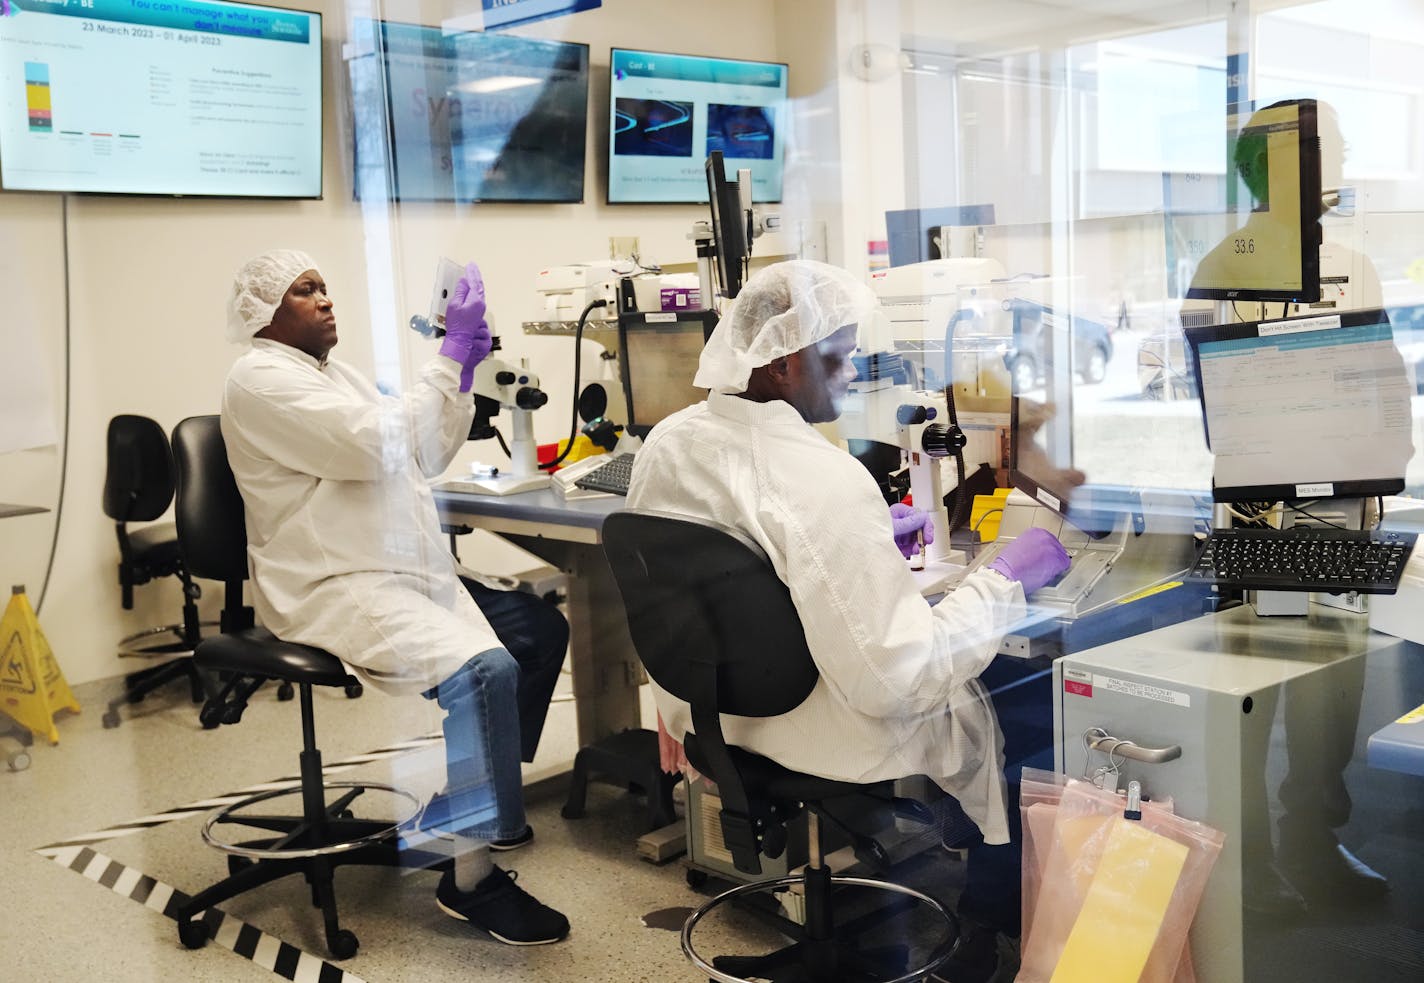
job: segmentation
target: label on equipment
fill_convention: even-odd
[[[1132,697],[1141,698],[1183,707],[1190,707],[1190,694],[1144,683],[1098,674],[1094,674],[1093,683],[1101,689]]]
[[[1295,495],[1296,499],[1326,497],[1334,497],[1333,483],[1314,483],[1295,485]]]
[[[1091,698],[1093,694],[1092,675],[1085,671],[1065,667],[1063,688],[1066,694]]]
[[[1257,333],[1261,337],[1338,328],[1341,322],[1340,315],[1324,315],[1258,324]]]

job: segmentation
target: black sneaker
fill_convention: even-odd
[[[567,936],[570,926],[565,916],[543,904],[516,884],[517,873],[507,873],[497,867],[471,891],[462,893],[456,888],[452,871],[445,871],[437,888],[436,905],[448,915],[468,922],[501,942],[512,945],[541,945],[559,941]]]
[[[490,848],[494,851],[502,852],[514,850],[531,843],[534,838],[534,832],[531,826],[526,825],[522,832],[513,837],[505,839],[498,839],[490,841]]]

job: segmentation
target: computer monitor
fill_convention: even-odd
[[[1199,396],[1208,445],[1214,457],[1213,500],[1221,502],[1370,497],[1402,492],[1406,467],[1412,455],[1411,383],[1385,310],[1373,310],[1186,328],[1189,357],[1197,374]]]
[[[613,48],[609,55],[608,203],[699,203],[706,200],[693,162],[716,150],[735,167],[751,170],[747,189],[755,202],[780,202],[788,134],[787,66],[783,64]]]
[[[1228,141],[1234,177],[1226,182],[1225,212],[1210,233],[1204,224],[1196,237],[1213,244],[1197,265],[1186,297],[1223,300],[1313,302],[1320,299],[1319,262],[1321,199],[1321,164],[1316,102],[1312,98],[1280,102],[1253,112]]]
[[[479,30],[447,33],[439,27],[355,18],[348,58],[353,116],[354,197],[409,202],[514,202],[575,203],[583,201],[589,65],[587,44],[524,38]]]
[[[705,399],[708,391],[692,386],[702,349],[716,324],[717,316],[714,311],[683,311],[679,312],[624,313],[619,315],[619,361],[627,413],[626,431],[633,436],[643,437],[665,417]]]
[[[732,299],[736,297],[746,277],[749,252],[746,228],[746,213],[742,206],[739,183],[726,180],[721,151],[713,151],[708,157],[705,165],[711,218],[715,249],[719,292],[725,298]]]

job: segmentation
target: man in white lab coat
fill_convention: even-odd
[[[867,782],[926,774],[956,799],[983,834],[971,853],[970,883],[960,901],[960,913],[1012,935],[1018,930],[1017,817],[1006,808],[1002,738],[989,697],[977,678],[992,660],[1006,627],[1024,611],[1024,596],[1067,568],[1062,546],[1043,529],[1009,543],[1004,563],[970,574],[959,588],[932,607],[923,600],[895,539],[906,532],[887,510],[873,477],[854,459],[811,427],[838,418],[851,379],[858,327],[875,313],[874,294],[843,271],[818,262],[794,261],[770,266],[750,279],[702,351],[695,385],[712,390],[706,400],[657,425],[638,454],[628,498],[630,507],[685,514],[734,526],[761,544],[792,596],[821,676],[804,704],[780,718],[726,720],[727,739],[789,767],[832,779]],[[692,728],[688,705],[654,686],[656,702],[670,735],[679,739]]]
[[[475,366],[491,349],[482,281],[472,263],[453,294],[440,353],[423,368],[420,379],[402,399],[383,395],[363,375],[327,356],[338,340],[332,301],[314,260],[300,251],[277,250],[252,259],[237,272],[229,302],[229,338],[252,345],[233,365],[225,385],[221,421],[228,457],[244,501],[253,602],[260,621],[282,639],[328,649],[376,686],[391,692],[421,692],[444,708],[448,788],[426,807],[422,825],[454,837],[456,863],[438,884],[438,907],[509,944],[558,942],[569,930],[564,916],[535,900],[490,860],[490,848],[520,846],[531,837],[523,811],[520,756],[531,757],[567,641],[567,626],[555,610],[532,595],[485,597],[497,617],[488,619],[461,581],[445,544],[428,481],[443,471],[467,437],[474,410],[470,390]]]

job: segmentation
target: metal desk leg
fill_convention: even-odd
[[[511,542],[567,573],[571,660],[580,748],[617,731],[641,726],[638,688],[644,675],[628,631],[622,600],[600,546],[518,535],[504,535]]]

